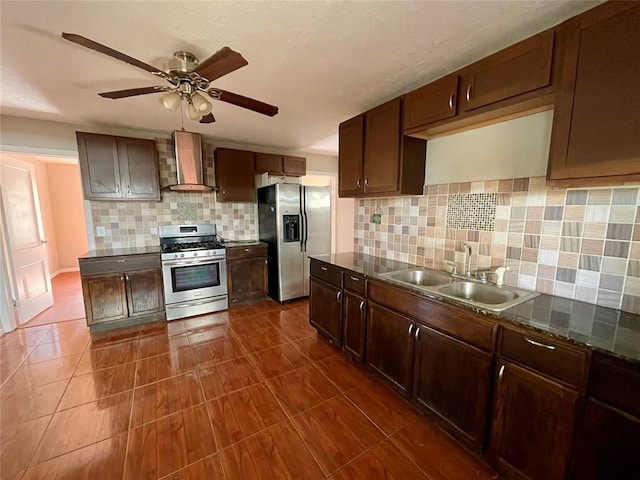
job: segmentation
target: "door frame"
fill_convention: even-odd
[[[15,306],[13,306],[13,300],[15,297],[15,288],[13,282],[12,268],[9,263],[7,244],[5,234],[4,222],[5,220],[3,203],[0,201],[0,335],[15,330],[17,326],[17,311]],[[0,184],[0,198],[2,193]]]

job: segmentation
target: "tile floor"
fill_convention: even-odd
[[[319,339],[308,323],[308,304],[304,300],[283,306],[267,301],[225,312],[166,323],[157,323],[90,337],[83,319],[17,330],[0,338],[1,367],[0,408],[1,449],[0,479],[228,479],[410,479],[451,480],[496,478],[496,474],[454,443],[395,394],[350,363],[342,354]]]
[[[22,327],[32,327],[38,325],[50,324],[68,320],[85,318],[84,304],[82,293],[80,272],[65,272],[59,274],[51,280],[54,299],[54,304],[41,313],[37,315]]]

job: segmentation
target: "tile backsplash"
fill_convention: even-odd
[[[161,202],[132,202],[90,201],[91,220],[95,241],[95,249],[155,246],[159,245],[158,230],[159,225],[178,223],[210,222],[217,224],[219,236],[229,239],[240,240],[257,238],[257,212],[256,205],[252,203],[218,203],[214,192],[177,192],[161,189]],[[172,141],[168,139],[156,138],[156,146],[158,154],[160,183],[161,187],[176,183],[175,154]],[[213,162],[214,146],[206,144],[204,160],[205,184],[215,185]],[[105,227],[105,236],[97,236],[97,226]]]
[[[544,177],[524,178],[427,186],[423,196],[358,200],[355,206],[355,251],[439,269],[447,268],[447,262],[455,262],[459,271],[463,271],[465,242],[472,247],[472,269],[493,269],[504,264],[510,268],[504,280],[509,284],[541,292],[636,313],[640,313],[640,186],[573,189],[546,187]],[[382,224],[371,223],[373,213],[382,213]]]

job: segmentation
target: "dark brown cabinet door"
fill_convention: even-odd
[[[302,176],[306,175],[306,158],[302,157],[288,156],[283,156],[283,169],[285,175],[296,176]]]
[[[121,189],[124,198],[130,200],[160,200],[160,193],[156,154],[155,146],[155,142],[151,140],[128,138],[118,138],[117,141],[119,162],[121,177]]]
[[[255,174],[254,153],[249,151],[237,150],[222,148],[215,149],[215,172],[218,201],[223,202],[256,202]]]
[[[118,152],[117,137],[76,132],[82,181],[85,199],[94,200],[115,200],[123,198],[120,183],[120,168],[118,158]]]
[[[489,456],[496,468],[511,477],[538,480],[558,480],[566,478],[577,407],[579,396],[577,392],[528,370],[503,360],[496,365],[496,374],[489,451]]]
[[[413,336],[415,325],[412,320],[370,301],[367,316],[367,326],[366,361],[368,366],[385,377],[397,390],[406,395],[410,393],[414,346],[414,340]]]
[[[554,36],[554,31],[546,31],[523,41],[482,60],[467,69],[462,77],[459,106],[466,111],[481,107],[547,86],[551,83],[551,68],[553,56]]]
[[[284,173],[283,166],[283,158],[281,155],[262,153],[255,153],[255,167],[256,173],[262,173],[267,172],[271,174],[281,175]]]
[[[267,291],[267,270],[266,255],[261,257],[233,260],[228,260],[227,265],[228,279],[227,277],[229,298],[232,302],[237,303],[243,300],[250,299],[256,297],[263,297]]]
[[[323,334],[328,337],[331,342],[338,346],[342,346],[342,290],[312,277],[310,279],[310,323]]]
[[[94,324],[127,318],[128,316],[128,309],[125,282],[125,278],[123,274],[107,274],[103,275],[90,276],[82,278],[82,285],[87,323],[90,326]]]
[[[340,124],[339,129],[339,150],[338,157],[339,179],[339,196],[343,197],[354,196],[361,194],[363,190],[364,134],[364,115],[360,115],[356,117]]]
[[[627,414],[594,400],[590,399],[585,408],[581,426],[576,437],[576,445],[573,466],[572,478],[576,480],[594,480],[611,479],[630,480],[640,478],[640,419]]]
[[[148,314],[163,311],[164,306],[162,271],[158,269],[151,269],[149,270],[133,271],[125,274],[128,308],[128,312],[130,317]]]
[[[343,339],[344,349],[360,362],[364,361],[366,314],[366,300],[362,297],[345,291],[343,305]]]
[[[396,193],[399,189],[400,151],[400,141],[401,129],[400,125],[401,115],[401,99],[396,99],[380,106],[366,113],[365,120],[366,129],[364,147],[364,193]]]
[[[548,180],[577,179],[610,177],[609,181],[640,179],[640,66],[640,7],[634,2],[608,2],[602,6],[585,13],[567,25],[567,45],[555,108],[548,174]]]
[[[454,427],[454,432],[477,451],[482,449],[485,435],[492,370],[492,354],[484,352],[446,335],[424,326],[419,326],[416,341],[415,367],[413,390],[413,400],[421,406],[443,418]]]
[[[407,94],[405,98],[403,117],[404,119],[403,127],[405,131],[418,127],[423,127],[431,123],[453,117],[456,113],[458,82],[459,77],[457,73],[435,81]]]

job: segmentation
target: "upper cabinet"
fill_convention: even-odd
[[[285,156],[276,154],[260,153],[255,153],[255,173],[264,173],[266,172],[273,175],[288,176],[302,176],[306,175],[306,159],[303,157]]]
[[[398,98],[373,109],[359,116],[342,123],[339,128],[339,193],[340,197],[359,196],[386,196],[402,194],[422,195],[426,154],[426,145],[424,141],[402,136],[402,99]]]
[[[566,40],[564,59],[556,101],[547,179],[558,184],[575,185],[588,183],[600,184],[640,180],[640,68],[640,5],[635,2],[609,2],[587,12],[564,24]]]
[[[539,109],[552,107],[555,82],[554,66],[557,61],[556,32],[552,29],[531,37],[405,95],[404,124],[404,134],[425,138],[474,126]]]
[[[458,72],[426,85],[412,92],[408,93],[405,97],[404,124],[404,129],[408,130],[452,117],[456,116],[457,95],[459,79]]]
[[[254,156],[254,152],[224,148],[217,148],[214,152],[214,157],[216,186],[217,200],[221,202],[256,202],[256,193],[254,173],[255,171]]]
[[[135,200],[160,201],[160,193],[155,144],[153,140],[109,136],[80,132],[76,132],[84,196],[88,200],[113,200],[124,201]]]
[[[460,107],[462,111],[468,111],[504,100],[548,86],[551,82],[551,72],[554,41],[554,32],[550,30],[527,39],[471,65],[464,70],[462,75]]]

